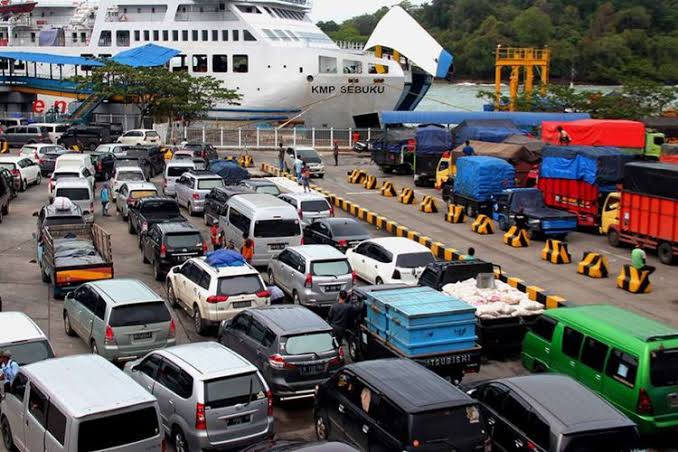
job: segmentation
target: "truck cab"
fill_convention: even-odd
[[[454,178],[456,175],[456,165],[454,161],[455,160],[451,152],[445,152],[440,159],[437,166],[436,173],[435,188],[440,189],[450,178]]]
[[[619,212],[621,196],[619,192],[612,192],[607,196],[601,214],[601,224],[599,230],[600,233],[607,236],[611,226],[619,224]]]
[[[663,133],[652,130],[647,130],[646,135],[646,141],[645,148],[643,153],[645,157],[654,160],[659,160],[662,154],[662,146],[665,142],[666,139]]]

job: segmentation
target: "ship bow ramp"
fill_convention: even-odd
[[[453,56],[440,45],[423,27],[400,6],[395,6],[381,19],[365,46],[365,51],[379,46],[390,48],[397,51],[432,76],[440,78],[446,77],[451,71],[453,67]]]

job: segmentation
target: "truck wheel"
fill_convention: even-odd
[[[675,260],[673,253],[673,248],[671,244],[667,242],[662,242],[657,249],[659,259],[663,264],[668,265],[672,265]]]
[[[8,421],[6,417],[2,415],[1,426],[3,438],[3,443],[6,450],[11,451],[15,451],[17,450],[14,444],[11,429]]]
[[[611,228],[608,232],[608,241],[611,246],[616,247],[620,247],[620,242],[619,235],[617,231]]]
[[[171,307],[176,309],[179,306],[177,300],[173,287],[172,283],[168,281],[167,284],[167,291],[168,301]]]
[[[348,352],[351,362],[359,362],[361,359],[361,355],[359,341],[359,337],[351,337],[348,341]]]

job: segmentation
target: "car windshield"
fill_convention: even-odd
[[[678,385],[678,348],[653,351],[651,355],[650,367],[651,365],[650,374],[651,382],[654,387],[661,387]]]
[[[182,166],[176,167],[178,166],[171,166],[167,168],[167,176],[170,177],[179,177],[190,170],[194,168],[192,167]]]
[[[529,210],[540,209],[544,207],[544,203],[543,196],[539,190],[533,189],[535,190],[523,191],[519,191],[514,194],[511,209],[516,210],[524,209]]]
[[[198,182],[198,189],[201,190],[210,190],[214,188],[224,187],[224,183],[223,179],[219,178],[215,178],[217,179],[199,179]]]
[[[423,446],[437,444],[449,450],[461,449],[461,445],[476,438],[481,442],[484,435],[479,409],[477,405],[468,405],[420,413],[413,416],[412,439],[417,439]]]
[[[79,178],[81,174],[77,173],[70,173],[61,172],[59,173],[55,173],[51,176],[53,180],[57,180],[61,178]]]
[[[255,222],[254,236],[260,238],[291,237],[300,235],[301,233],[300,225],[298,220],[261,220]]]
[[[90,199],[90,191],[86,188],[57,188],[55,195],[57,197],[64,197],[69,199],[73,201],[81,201]]]
[[[330,211],[330,206],[326,200],[313,200],[309,201],[301,201],[301,210],[304,212],[313,212]]]
[[[230,277],[222,277],[218,279],[217,295],[234,296],[255,294],[264,290],[265,289],[258,274],[251,274],[249,275],[241,275]]]
[[[154,131],[148,131],[147,133],[146,131],[146,136],[152,138],[159,137],[158,133]]]
[[[51,161],[55,160],[62,155],[60,152],[51,152],[53,153],[44,154],[43,156],[43,160],[47,160]]]
[[[297,150],[297,156],[302,160],[307,163],[320,163],[321,161],[319,154],[316,151],[312,150]]]
[[[202,149],[202,145],[200,144],[186,144],[184,147],[185,150],[196,151],[201,151]]]
[[[356,222],[348,221],[345,223],[336,223],[331,225],[332,232],[334,236],[367,236],[369,235],[363,226]]]
[[[20,153],[23,155],[33,155],[37,150],[37,148],[33,147],[25,146],[21,149]]]
[[[133,199],[139,199],[147,197],[155,196],[158,194],[156,190],[135,190],[130,193],[130,197]]]
[[[151,302],[149,303],[136,303],[114,307],[111,311],[109,322],[109,326],[114,327],[132,326],[167,322],[170,322],[171,316],[167,307],[164,302]]]
[[[143,202],[141,210],[144,214],[150,215],[157,214],[176,215],[180,215],[179,206],[173,201],[156,200],[158,201],[153,201]]]
[[[232,406],[239,404],[245,404],[266,397],[265,390],[260,379],[255,372],[245,374],[209,380],[205,382],[205,402],[206,408],[220,408]]]
[[[606,431],[597,431],[591,434],[580,434],[569,436],[565,436],[563,440],[564,448],[564,452],[624,452],[632,450],[638,447],[638,440],[633,428],[627,428],[622,430],[618,429]]]
[[[263,194],[267,194],[271,195],[276,196],[280,195],[281,193],[278,187],[274,185],[262,185],[258,186],[255,186],[255,191],[258,193]]]
[[[25,342],[14,344],[8,344],[0,346],[1,349],[12,352],[12,359],[22,366],[54,357],[53,352],[47,340],[38,340],[40,341]]]
[[[401,254],[397,257],[396,264],[397,267],[406,268],[413,268],[424,267],[429,264],[434,262],[434,258],[431,252],[419,252],[417,253],[409,253]]]
[[[178,233],[168,234],[166,237],[166,245],[170,248],[185,248],[202,247],[202,238],[200,234],[196,232],[190,232],[188,233]]]
[[[340,259],[336,260],[318,261],[311,264],[311,272],[313,276],[334,276],[336,277],[345,275],[351,273],[350,265],[346,259]]]
[[[116,448],[158,436],[161,432],[156,408],[152,406],[142,408],[132,411],[100,417],[90,420],[81,420],[79,424],[77,452],[88,452]],[[135,451],[139,446],[128,448]]]
[[[145,179],[143,172],[139,171],[120,171],[117,175],[116,180],[121,181],[144,181]]]
[[[5,168],[9,170],[11,170],[15,169],[15,163],[7,162],[0,162],[0,168]]]
[[[321,353],[334,350],[334,343],[332,335],[328,332],[320,332],[318,333],[314,333],[291,336],[287,337],[285,342],[281,341],[281,351],[289,355],[298,355],[312,353]]]

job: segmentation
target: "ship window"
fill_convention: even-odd
[[[127,14],[128,11],[127,8],[123,8],[123,13],[126,14]]]
[[[212,41],[218,41],[219,39],[219,34],[218,30],[212,30]]]
[[[248,73],[248,55],[233,55],[233,72],[240,73]]]
[[[9,70],[9,60],[5,59],[0,59],[0,70],[5,71],[5,70]]]
[[[182,41],[188,41],[188,30],[182,30]]]
[[[208,62],[207,55],[193,55],[192,60],[193,73],[202,73],[208,71]]]
[[[247,30],[243,30],[243,37],[244,41],[256,41],[256,38]]]
[[[186,64],[186,55],[178,55],[170,59],[170,68],[171,72],[187,72],[188,68]]]
[[[169,31],[165,30],[163,30],[162,33],[163,41],[168,41],[169,39]]]
[[[151,10],[152,14],[153,13],[157,12],[155,11],[155,7],[152,7]]]
[[[225,3],[219,3],[219,11],[225,11]]]
[[[228,30],[222,30],[222,41],[229,41],[229,35]]]
[[[36,33],[32,32],[31,31],[30,38],[30,39],[33,44],[36,40]]]
[[[148,30],[144,30],[144,41],[149,41],[150,39],[150,31]]]
[[[228,55],[212,55],[212,71],[216,73],[222,73],[227,72],[228,68]]]
[[[78,37],[77,32],[73,32],[72,35],[72,41],[75,43],[79,42],[78,41]]]
[[[198,35],[198,30],[192,30],[192,37],[191,35],[192,41],[198,41],[199,33]]]
[[[141,8],[137,8],[137,13],[140,14],[141,14]]]
[[[389,70],[389,67],[385,65],[380,65],[372,63],[369,63],[368,68],[368,73],[371,74],[375,74],[379,73],[384,74],[388,74]],[[380,67],[381,71],[378,71]]]
[[[269,38],[274,41],[278,41],[280,39],[269,29],[262,29],[262,30],[268,38]]]
[[[141,31],[137,30],[135,31],[134,32],[134,40],[136,41],[140,41],[140,32]]]
[[[292,32],[288,30],[286,30],[287,35],[288,35],[295,41],[299,41],[299,38]]]
[[[81,32],[80,36],[81,42],[86,43],[87,41],[87,36],[86,32]]]
[[[261,14],[261,12],[258,8],[254,6],[238,5],[237,4],[237,8],[241,11],[245,13],[257,14]]]
[[[173,30],[172,33],[172,41],[179,41],[179,31],[177,30]]]
[[[239,30],[233,30],[232,35],[233,33],[233,41],[239,41],[240,39],[240,35]]]
[[[208,39],[209,33],[208,35],[208,30],[202,30],[202,41],[208,41]]]
[[[267,7],[264,7],[264,10],[270,15],[274,17],[275,17],[271,10]]]
[[[277,35],[284,41],[290,41],[290,39],[284,31],[280,30],[274,30]]]
[[[332,57],[319,56],[319,73],[337,73],[337,59]]]
[[[119,30],[117,31],[116,32],[116,40],[117,46],[122,47],[126,47],[130,45],[130,32],[127,30]]]
[[[363,72],[362,66],[362,62],[354,60],[343,60],[343,74],[359,74]]]
[[[158,30],[154,30],[153,33],[153,41],[159,41],[159,32]]]

